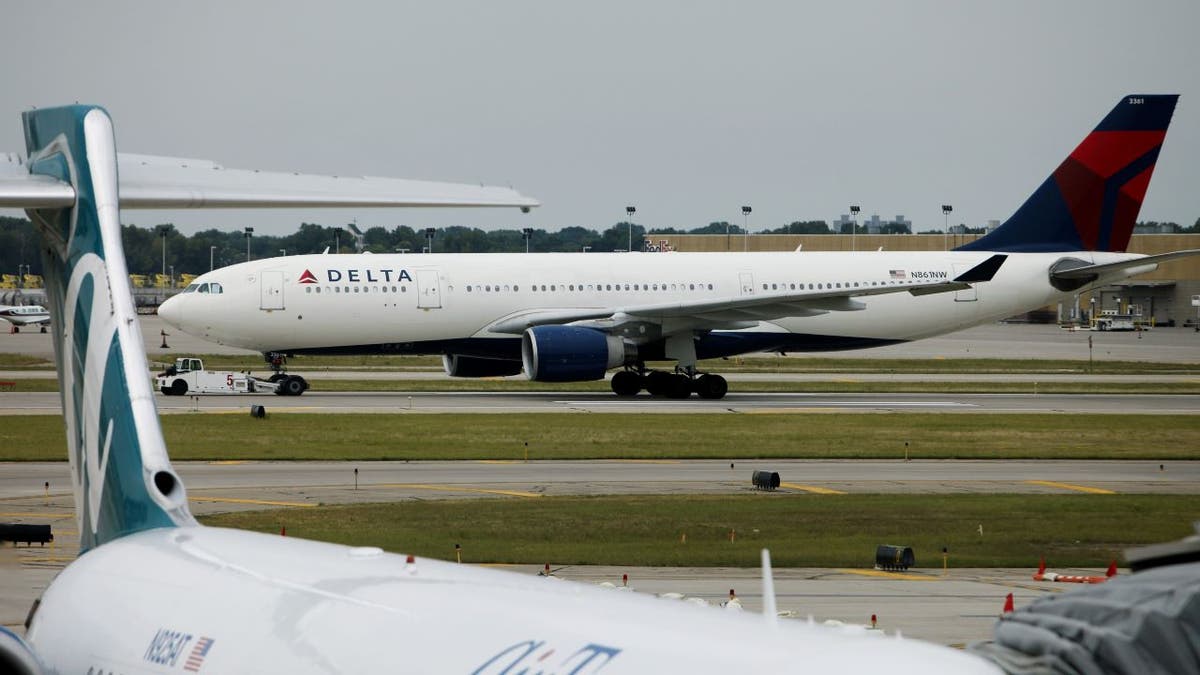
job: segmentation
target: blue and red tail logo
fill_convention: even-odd
[[[1124,98],[1063,162],[1010,219],[992,233],[959,249],[965,250],[1031,252],[1038,251],[1122,251],[1126,250],[1178,98],[1174,95],[1132,95]]]

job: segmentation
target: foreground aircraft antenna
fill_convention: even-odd
[[[769,549],[764,548],[761,552],[763,613],[768,625],[774,628],[778,626],[777,608],[772,568]]]

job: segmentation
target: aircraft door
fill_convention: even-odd
[[[754,295],[754,281],[752,272],[740,272],[739,275],[741,295]]]
[[[442,307],[440,276],[438,270],[430,269],[416,270],[416,279],[418,294],[418,308],[430,309]]]
[[[281,310],[285,308],[284,301],[283,271],[263,271],[260,277],[260,285],[261,293],[260,310]]]
[[[955,302],[974,302],[978,300],[977,287],[973,284],[970,288],[962,290],[955,291],[954,298]],[[952,278],[956,278],[972,269],[973,265],[955,263],[953,266],[953,273]]]

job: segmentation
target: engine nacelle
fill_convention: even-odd
[[[537,326],[526,330],[522,339],[522,359],[526,375],[531,380],[547,382],[560,382],[583,381],[603,379],[607,370],[625,365],[627,358],[627,347],[619,337],[612,336],[595,329],[566,326]]]
[[[451,354],[447,354],[442,357],[445,373],[450,377],[474,378],[518,375],[522,369],[522,362],[514,360],[490,359]]]

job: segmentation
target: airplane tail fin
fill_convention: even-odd
[[[1178,95],[1130,95],[1121,99],[1113,109],[1012,216],[996,230],[957,250],[1026,252],[1089,251],[1125,251],[1127,246],[1177,101]]]
[[[194,524],[183,485],[168,460],[153,398],[143,344],[129,284],[118,216],[117,160],[111,119],[101,107],[77,105],[24,112],[23,119],[30,173],[71,185],[74,195],[72,206],[32,206],[27,212],[41,234],[41,250],[65,422],[82,552],[124,535],[150,529]]]

